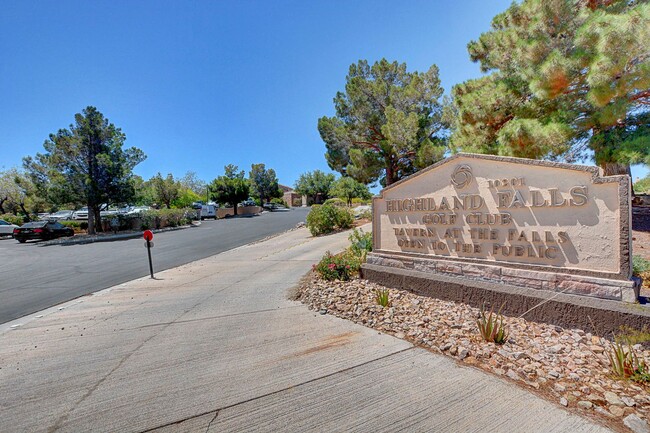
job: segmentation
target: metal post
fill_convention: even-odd
[[[154,277],[153,268],[152,264],[151,249],[150,240],[148,239],[146,240],[147,244],[148,259],[149,261],[150,273],[152,280]]]

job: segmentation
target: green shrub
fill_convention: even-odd
[[[2,214],[1,216],[0,214],[0,219],[1,219],[11,224],[14,224],[20,226],[24,224],[25,222],[24,217],[19,215],[7,214]]]
[[[361,229],[354,229],[348,238],[351,243],[349,248],[351,252],[361,259],[361,261],[365,261],[367,253],[372,251],[372,232],[365,232]]]
[[[358,272],[361,264],[359,258],[347,251],[333,256],[328,250],[318,264],[313,265],[313,269],[325,280],[339,280],[346,281],[350,279],[352,275]]]
[[[80,232],[81,230],[81,222],[79,221],[58,221],[63,225],[71,228],[76,232]]]
[[[75,229],[80,229],[81,223],[80,221],[59,221],[62,225]]]
[[[340,207],[347,207],[346,202],[342,200],[339,198],[332,198],[328,199],[322,204],[327,205],[332,205]]]
[[[623,325],[619,328],[619,333],[615,337],[616,342],[624,342],[632,345],[646,343],[650,342],[650,329],[647,325],[640,329],[633,328],[629,326]]]
[[[361,198],[352,198],[352,204],[355,205],[369,205],[371,201],[369,200],[365,200]]]
[[[338,229],[346,229],[351,227],[354,220],[352,213],[346,208],[340,208],[333,205],[313,205],[310,212],[307,217],[307,226],[313,236],[330,233]]]
[[[271,199],[270,203],[276,204],[284,206],[288,208],[289,207],[287,203],[281,198],[274,198],[272,199]]]
[[[635,276],[639,276],[643,273],[650,272],[650,262],[641,256],[635,255],[632,261],[633,269],[633,273]]]
[[[159,210],[151,210],[143,212],[139,215],[141,222],[141,226],[142,230],[151,229],[158,229],[168,227],[177,227],[183,225],[190,224],[192,219],[192,215],[196,215],[196,211],[192,209],[163,209]]]

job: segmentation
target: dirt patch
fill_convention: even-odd
[[[323,351],[330,349],[340,347],[349,344],[351,340],[354,336],[358,334],[357,332],[348,332],[342,334],[334,335],[327,338],[321,343],[309,348],[286,357],[284,359],[289,359],[304,356]]]

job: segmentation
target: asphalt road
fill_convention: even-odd
[[[0,239],[0,324],[34,313],[66,301],[144,276],[149,274],[146,250],[142,239],[135,239],[79,245],[59,245],[45,246],[39,242],[28,242],[23,245],[12,239]],[[305,221],[308,210],[303,208],[295,208],[287,211],[268,212],[254,217],[225,219],[216,221],[206,220],[198,227],[156,234],[152,251],[154,272],[178,266],[240,246],[292,228],[299,222]]]

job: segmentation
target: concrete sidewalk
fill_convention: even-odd
[[[144,278],[68,303],[64,309],[54,309],[41,316],[14,322],[19,327],[0,329],[0,432],[182,432],[375,431],[532,432],[603,432],[607,430],[511,384],[475,369],[459,366],[450,359],[416,348],[407,342],[331,316],[314,313],[299,303],[287,300],[287,292],[326,250],[336,251],[347,245],[347,233],[312,239],[304,228],[259,243],[239,248],[158,274],[156,280]]]

